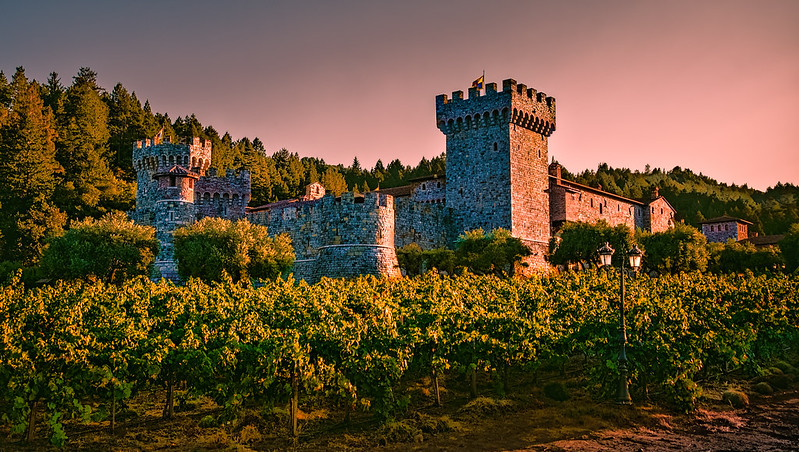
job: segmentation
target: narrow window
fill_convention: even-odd
[[[493,150],[496,151],[498,150],[498,146],[497,142],[494,142],[493,145]]]
[[[174,176],[170,176],[170,187],[175,187],[176,185],[176,177]]]
[[[538,153],[538,158],[541,158],[542,154],[541,155],[541,151],[539,148]]]

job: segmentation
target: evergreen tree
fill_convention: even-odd
[[[59,231],[65,222],[65,218],[52,204],[51,200],[56,184],[55,175],[62,171],[55,159],[54,130],[51,110],[43,104],[38,86],[35,82],[29,83],[22,67],[18,67],[10,86],[10,109],[3,108],[0,118],[0,186],[4,187],[0,192],[0,228],[3,240],[2,256],[4,260],[21,260],[27,264],[37,261],[43,248],[43,240],[48,234]]]
[[[109,137],[109,147],[110,153],[113,157],[112,161],[115,166],[120,169],[124,179],[132,181],[135,177],[132,165],[132,143],[149,135],[145,126],[144,111],[135,96],[128,93],[121,83],[117,83],[106,100],[109,110],[108,121]]]
[[[100,96],[100,89],[96,84],[96,73],[87,68],[81,68],[72,85],[66,92],[63,113],[59,121],[59,139],[57,145],[57,158],[66,171],[57,198],[59,205],[73,217],[82,217],[88,215],[98,215],[106,210],[101,204],[101,200],[115,197],[118,193],[118,183],[112,175],[107,161],[109,133],[108,124],[108,108]]]
[[[338,196],[347,190],[346,182],[342,174],[340,173],[331,166],[327,168],[321,179],[321,183],[325,188],[326,192],[331,193],[336,196]]]

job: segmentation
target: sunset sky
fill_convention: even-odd
[[[466,88],[484,71],[489,83],[511,78],[557,98],[557,130],[550,139],[550,154],[572,172],[596,168],[599,163],[642,170],[646,164],[667,169],[680,165],[727,183],[745,184],[762,190],[779,182],[799,182],[799,1],[409,1],[114,1],[32,2],[3,2],[0,18],[0,68],[9,78],[17,66],[24,66],[28,76],[44,82],[49,72],[56,71],[67,86],[82,65],[98,71],[100,84],[109,90],[118,82],[151,102],[154,111],[168,113],[173,118],[193,113],[205,124],[230,133],[234,139],[260,137],[270,153],[284,147],[303,156],[317,156],[329,163],[350,163],[356,155],[364,167],[398,158],[408,165],[440,154],[445,148],[444,136],[435,128],[434,96]]]

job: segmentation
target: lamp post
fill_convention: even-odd
[[[620,351],[618,357],[618,365],[620,373],[617,396],[617,403],[628,405],[632,403],[628,386],[628,375],[626,349],[627,338],[626,333],[625,310],[625,259],[622,259],[620,271],[620,296],[619,300],[620,312],[620,328],[619,333]],[[614,250],[607,241],[598,251],[600,258],[601,264],[604,268],[608,269],[612,267],[611,260]],[[629,264],[633,271],[637,271],[640,266],[643,253],[635,244],[633,248],[626,252],[626,256],[629,260]]]

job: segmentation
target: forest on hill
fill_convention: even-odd
[[[0,235],[0,260],[32,264],[38,261],[48,236],[60,234],[71,222],[90,217],[97,218],[108,212],[132,210],[135,204],[135,173],[132,167],[132,142],[153,136],[160,130],[173,141],[187,140],[195,136],[210,140],[213,145],[212,167],[222,170],[233,168],[247,168],[252,174],[252,206],[300,196],[307,184],[318,181],[334,194],[349,190],[360,192],[403,185],[416,177],[445,173],[445,154],[422,160],[415,166],[406,165],[396,158],[385,165],[380,159],[371,169],[362,167],[356,156],[350,165],[331,165],[316,157],[303,157],[286,149],[268,151],[258,137],[233,139],[227,132],[221,134],[211,125],[205,125],[193,114],[172,118],[166,113],[153,112],[147,99],[143,104],[136,94],[118,82],[110,91],[98,85],[96,72],[82,67],[67,87],[55,72],[44,83],[29,79],[21,66],[10,78],[0,72]],[[679,219],[696,226],[699,221],[724,214],[737,216],[753,222],[752,231],[769,234],[785,233],[790,224],[799,222],[799,186],[781,183],[763,192],[744,186],[728,185],[678,167],[668,171],[647,168],[644,172],[612,168],[603,163],[597,170],[573,174],[563,170],[564,177],[631,198],[644,198],[655,185],[677,210]]]

